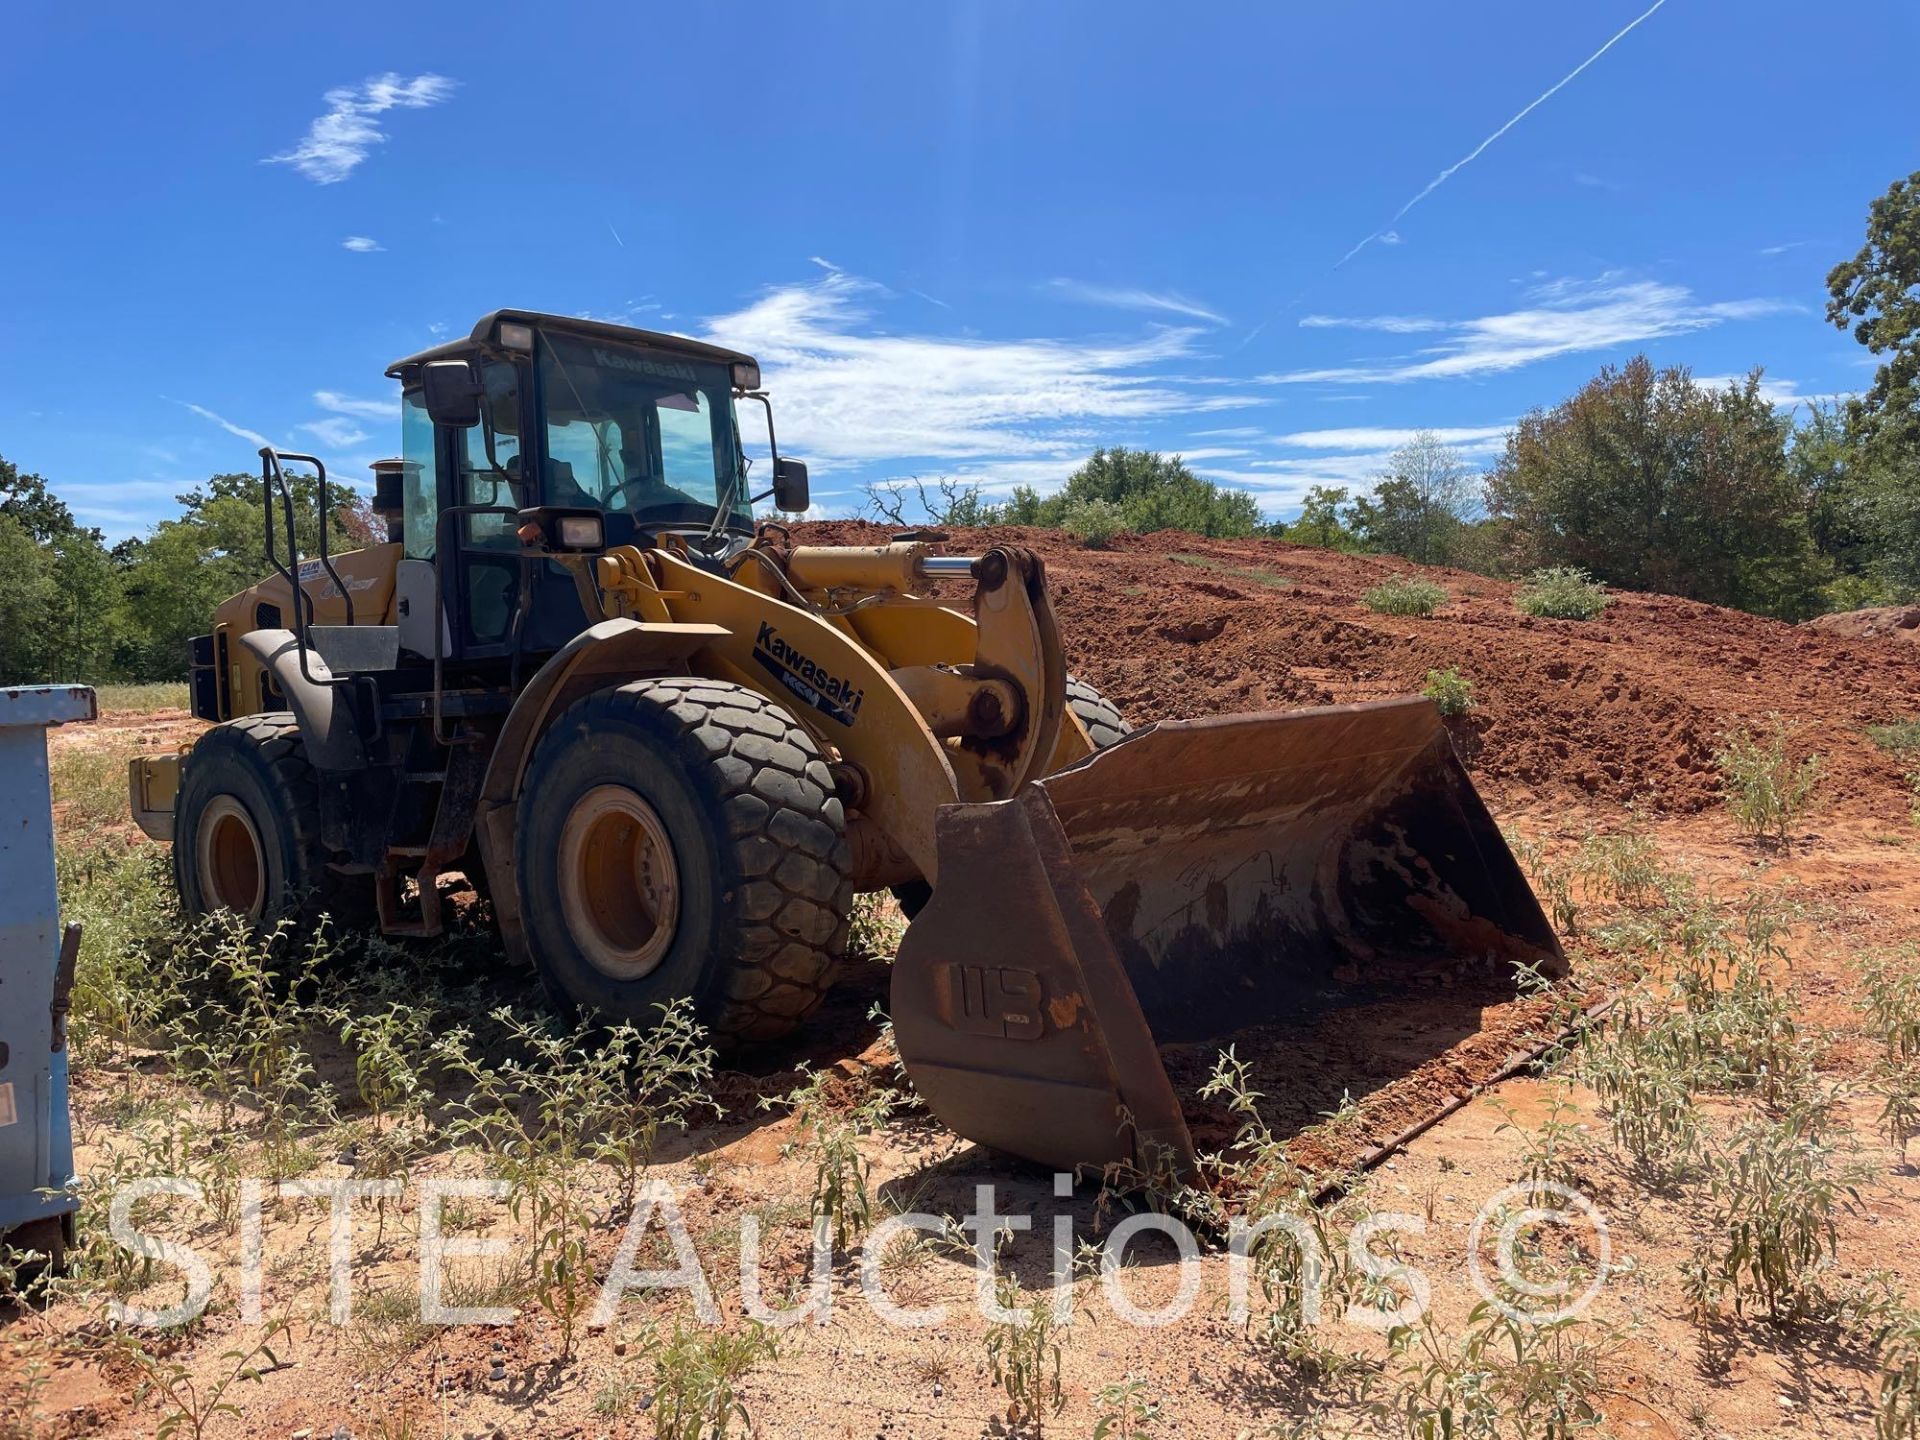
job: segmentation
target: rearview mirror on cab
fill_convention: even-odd
[[[480,418],[480,405],[483,388],[471,363],[465,359],[430,361],[422,367],[423,401],[434,425],[465,429],[476,425]]]
[[[808,469],[804,462],[782,458],[775,461],[772,490],[776,508],[784,512],[799,513],[807,510],[810,502]]]

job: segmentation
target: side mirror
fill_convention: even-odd
[[[775,462],[773,480],[773,497],[776,508],[784,512],[799,513],[807,510],[810,502],[808,468],[804,462],[782,458]]]
[[[476,425],[480,418],[480,404],[483,388],[471,363],[465,360],[430,361],[422,368],[423,400],[434,425],[464,429]]]

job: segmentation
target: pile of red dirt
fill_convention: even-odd
[[[1915,643],[1920,641],[1920,605],[1872,607],[1821,616],[1806,622],[1810,626],[1833,633],[1861,639],[1880,638]]]
[[[1584,622],[1535,619],[1515,610],[1513,584],[1473,574],[1266,540],[1211,540],[1175,532],[1119,537],[1109,551],[1086,550],[1059,532],[1014,527],[955,532],[948,549],[962,553],[994,543],[1025,545],[1044,556],[1072,670],[1111,698],[1135,722],[1374,699],[1418,691],[1430,670],[1457,667],[1473,684],[1474,711],[1454,723],[1456,742],[1484,788],[1510,805],[1566,798],[1639,803],[1655,813],[1701,811],[1719,798],[1713,753],[1729,727],[1759,723],[1776,710],[1801,728],[1796,744],[1825,757],[1822,799],[1833,810],[1905,824],[1910,800],[1899,762],[1869,741],[1865,727],[1920,715],[1920,648],[1813,626],[1797,626],[1673,597],[1621,592],[1599,617]],[[1430,619],[1376,615],[1361,597],[1390,575],[1417,573],[1446,587],[1451,599]],[[821,522],[795,528],[802,543],[875,544],[890,538],[886,528],[857,522]]]

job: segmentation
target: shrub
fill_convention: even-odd
[[[1450,667],[1445,671],[1429,670],[1421,693],[1435,704],[1443,716],[1456,716],[1464,714],[1473,708],[1471,681],[1460,674],[1458,667]]]
[[[1794,823],[1807,809],[1820,774],[1822,757],[1812,754],[1796,760],[1791,753],[1798,729],[1776,712],[1768,713],[1764,734],[1757,735],[1744,726],[1728,731],[1714,757],[1721,774],[1724,797],[1740,829],[1758,838],[1772,838],[1785,846]]]
[[[1393,615],[1427,617],[1448,600],[1448,592],[1438,584],[1415,577],[1395,575],[1364,593],[1363,601],[1373,612]]]
[[[1910,719],[1867,726],[1868,737],[1879,747],[1897,755],[1906,756],[1920,751],[1920,720]]]
[[[755,1321],[735,1332],[715,1332],[676,1323],[665,1338],[653,1337],[647,1345],[654,1372],[653,1432],[663,1440],[726,1440],[736,1420],[750,1432],[753,1428],[738,1392],[740,1382],[758,1362],[778,1356],[778,1333]]]
[[[1876,1434],[1879,1440],[1909,1440],[1920,1435],[1920,1312],[1910,1312],[1900,1316],[1886,1326],[1881,1334],[1879,1359],[1880,1377],[1876,1419]]]
[[[1026,1300],[1016,1277],[1003,1273],[996,1282],[997,1301],[1008,1318],[989,1323],[985,1343],[991,1378],[1008,1397],[1007,1418],[1009,1425],[1037,1434],[1046,1414],[1059,1414],[1067,1402],[1062,1382],[1062,1322],[1054,1316],[1052,1296],[1044,1293]]]
[[[1853,1192],[1853,1177],[1835,1166],[1835,1147],[1826,1134],[1832,1101],[1818,1101],[1794,1107],[1780,1118],[1758,1117],[1745,1120],[1713,1163],[1709,1190],[1716,1215],[1691,1267],[1689,1286],[1700,1307],[1731,1291],[1737,1312],[1750,1297],[1773,1319],[1789,1319],[1826,1310],[1830,1298],[1824,1283],[1837,1251],[1836,1210],[1845,1194]]]
[[[1061,528],[1088,548],[1105,548],[1115,536],[1126,529],[1124,513],[1119,505],[1103,499],[1076,501],[1068,506],[1061,521]]]
[[[1586,620],[1597,616],[1611,601],[1604,585],[1593,580],[1586,570],[1575,567],[1552,567],[1534,571],[1515,597],[1515,605],[1521,612],[1534,617],[1575,620]]]

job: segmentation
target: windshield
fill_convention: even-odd
[[[545,504],[590,506],[652,522],[707,524],[722,493],[731,487],[730,520],[750,526],[751,513],[736,434],[729,372],[725,366],[623,344],[543,332],[538,363],[541,399],[546,420]]]

